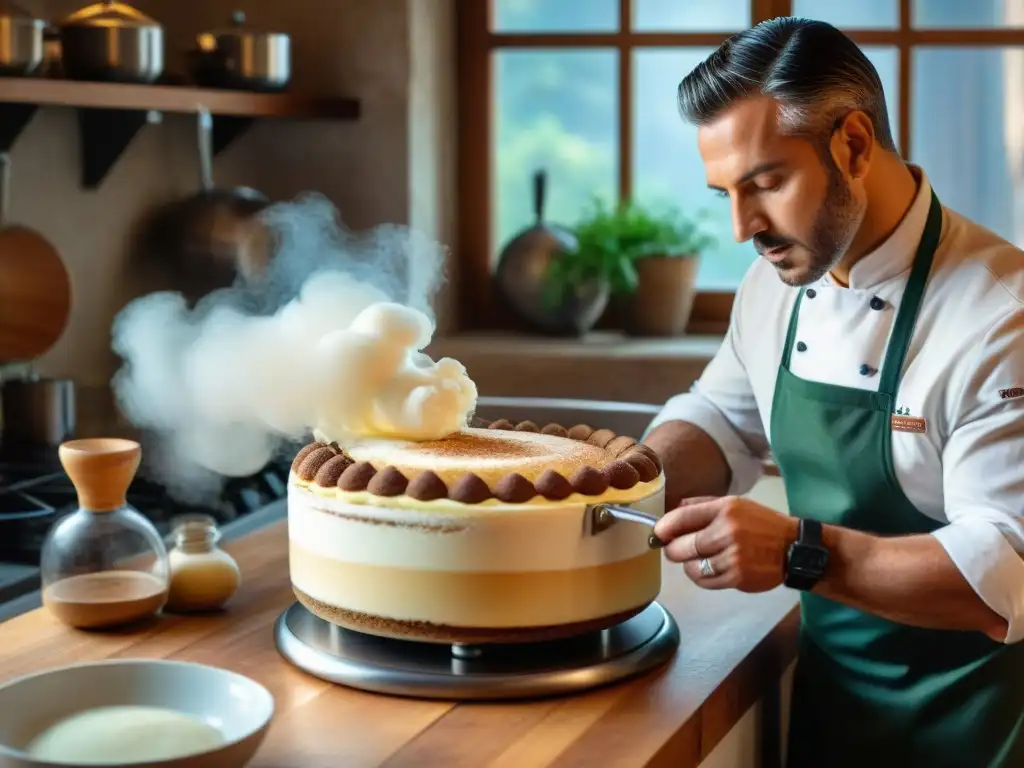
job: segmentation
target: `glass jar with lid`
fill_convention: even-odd
[[[213,518],[205,515],[188,515],[174,519],[172,536],[174,544],[169,553],[170,575],[167,610],[175,612],[212,611],[221,609],[236,591],[240,583],[240,570],[234,558],[218,546],[221,534]]]
[[[166,603],[169,583],[169,560],[166,546],[152,522],[126,503],[126,494],[141,461],[141,447],[137,442],[118,438],[94,438],[68,441],[60,445],[58,452],[61,463],[76,489],[79,507],[54,523],[46,536],[41,556],[42,605],[65,624],[86,629],[95,629],[128,624],[157,614]]]

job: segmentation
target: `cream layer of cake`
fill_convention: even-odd
[[[655,598],[660,588],[660,553],[648,548],[649,527],[623,521],[596,535],[590,535],[586,507],[597,499],[537,503],[464,505],[444,500],[408,504],[416,500],[402,498],[403,507],[356,503],[324,495],[289,483],[288,525],[291,550],[290,570],[293,586],[314,601],[343,610],[401,621],[465,627],[524,627],[587,621],[641,607]],[[653,492],[628,506],[656,515],[664,513],[663,483],[650,483]]]
[[[601,469],[613,461],[614,457],[600,447],[584,442],[546,434],[474,428],[468,428],[441,440],[419,442],[382,438],[362,438],[345,447],[346,454],[356,461],[366,461],[378,467],[389,465],[398,466],[410,480],[425,469],[434,472],[446,483],[453,484],[464,472],[472,472],[491,486],[505,475],[514,472],[534,482],[544,471],[552,469],[567,477],[583,466]]]

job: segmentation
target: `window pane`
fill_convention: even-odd
[[[1024,72],[1024,48],[925,48],[914,53],[912,160],[922,166],[944,204],[1020,246],[1024,241]]]
[[[599,32],[617,31],[619,27],[619,0],[492,0],[494,31],[501,32]],[[487,0],[474,0],[482,3]]]
[[[1024,2],[1019,0],[933,0],[914,0],[912,7],[912,22],[915,27],[926,28],[973,28],[1018,27],[1024,25]]]
[[[706,211],[706,228],[717,240],[716,248],[702,256],[697,283],[702,290],[734,290],[756,255],[751,243],[736,244],[733,238],[730,204],[707,189],[705,172],[697,147],[697,130],[680,119],[676,104],[676,89],[681,78],[709,54],[712,49],[686,48],[682,49],[640,49],[635,54],[635,105],[633,119],[634,145],[634,198],[640,203],[656,205],[665,203],[676,206],[689,217]],[[879,70],[891,112],[897,114],[897,54],[893,48],[864,48],[865,52]]]
[[[900,133],[899,116],[899,56],[898,49],[894,46],[861,46],[862,50],[874,66],[880,78],[885,95],[891,133],[898,146]]]
[[[545,220],[571,226],[595,194],[610,202],[617,198],[618,152],[618,120],[617,53],[612,50],[592,50],[556,51],[532,49],[496,52],[495,70],[496,128],[492,162],[493,177],[492,259],[496,258],[503,244],[518,231],[534,223],[532,176],[537,169],[547,170],[548,180],[545,203]]]
[[[880,29],[899,28],[899,10],[897,0],[792,0],[792,15],[825,21],[842,29],[855,29],[859,28]]]
[[[751,23],[751,0],[714,0],[714,2],[694,2],[690,0],[633,0],[633,27],[639,31],[681,31],[685,32],[734,31],[749,27]]]

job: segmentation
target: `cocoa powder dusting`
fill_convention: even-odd
[[[535,485],[537,491],[547,499],[552,500],[561,500],[566,498],[572,494],[573,488],[569,480],[557,472],[549,469],[544,472],[538,479]]]
[[[616,433],[609,429],[599,429],[594,432],[587,438],[587,442],[601,448],[605,448],[616,437]]]
[[[321,445],[307,455],[303,460],[300,465],[297,473],[302,480],[307,481],[312,481],[321,467],[337,454],[335,450],[329,446],[325,445]]]
[[[377,496],[390,497],[398,496],[405,492],[408,483],[407,479],[400,470],[392,466],[388,466],[374,475],[367,485],[367,490]]]
[[[608,465],[604,470],[604,474],[607,479],[609,485],[614,488],[622,490],[631,488],[639,482],[639,474],[635,468],[627,462],[622,460],[616,460]]]
[[[426,470],[418,475],[409,485],[406,491],[407,495],[421,501],[431,501],[448,496],[448,489],[445,483],[437,474],[430,470]]]
[[[449,497],[453,500],[468,504],[480,503],[492,497],[487,485],[479,476],[470,472],[462,475],[451,488]]]
[[[354,492],[366,490],[369,483],[375,475],[376,471],[372,464],[368,462],[357,462],[346,469],[342,474],[338,482],[338,487],[345,491],[349,491]]]
[[[580,424],[572,427],[568,430],[568,435],[572,440],[585,441],[593,434],[594,429],[588,425],[584,424]]]
[[[570,483],[575,491],[583,495],[598,495],[606,491],[608,487],[608,480],[602,472],[592,467],[584,466],[577,470],[570,479]]]
[[[613,457],[618,458],[632,447],[636,442],[634,438],[627,436],[617,436],[605,446],[605,450]]]
[[[659,472],[654,463],[645,455],[638,451],[634,451],[627,454],[624,458],[638,473],[639,477],[642,482],[649,482],[653,480],[658,476]]]
[[[320,443],[315,442],[308,444],[298,451],[292,463],[291,468],[292,472],[298,475],[299,468],[306,457],[313,451],[324,446]]]
[[[455,434],[441,440],[423,442],[409,448],[411,453],[423,453],[439,457],[452,457],[470,460],[475,457],[486,458],[496,456],[515,458],[531,458],[544,450],[540,447],[512,439],[497,437],[484,440],[476,436],[464,434]]]
[[[314,478],[314,482],[319,486],[326,488],[335,487],[344,471],[354,463],[349,457],[342,455],[336,455],[331,458],[319,469]]]
[[[544,434],[567,438],[568,436],[568,431],[566,428],[559,424],[552,423],[545,426],[541,431]]]
[[[637,451],[648,458],[655,466],[659,474],[664,469],[660,458],[654,450],[645,444],[639,443],[635,449]]]
[[[494,495],[500,500],[507,503],[524,503],[537,495],[535,487],[524,477],[517,473],[510,473],[499,480],[494,489]]]

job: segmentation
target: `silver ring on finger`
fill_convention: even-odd
[[[699,563],[699,569],[702,576],[710,578],[716,576],[717,573],[708,558],[702,558]]]

